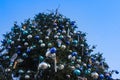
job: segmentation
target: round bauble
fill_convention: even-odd
[[[12,41],[11,44],[14,44],[16,42]]]
[[[66,30],[62,30],[62,33],[65,34],[66,34]]]
[[[54,35],[54,38],[57,39],[58,37],[58,35]]]
[[[72,57],[72,55],[68,55],[68,59],[71,59]]]
[[[52,43],[48,43],[48,47],[52,47]]]
[[[30,74],[31,72],[32,71],[28,70],[27,73]]]
[[[43,43],[39,46],[44,47],[45,47],[45,43]]]
[[[64,65],[62,64],[61,63],[58,67],[59,71],[60,70],[64,69]]]
[[[27,37],[29,39],[31,39],[33,37],[30,33]]]
[[[76,68],[80,68],[80,64],[76,64],[75,68],[76,66]]]
[[[58,30],[56,29],[58,28],[53,28],[54,31]]]
[[[49,38],[49,36],[47,36],[44,38],[48,40]]]
[[[17,49],[21,49],[22,47],[23,46],[19,45],[18,44]]]
[[[74,45],[78,44],[78,41],[77,40],[73,40],[72,42]]]
[[[26,43],[25,41],[24,46],[28,46],[29,45],[27,41]]]
[[[54,59],[56,56],[56,55],[57,54],[53,53],[49,56]]]
[[[72,52],[72,56],[77,56],[78,53],[76,52]]]
[[[37,35],[33,38],[35,38],[37,40],[41,37]]]
[[[72,70],[75,70],[75,66],[70,66],[71,71]]]
[[[99,75],[97,72],[93,72],[92,71],[91,76],[93,79],[98,79]]]
[[[66,49],[66,47],[67,46],[63,45],[62,44],[61,49],[65,50],[63,49]]]
[[[59,32],[57,34],[59,37],[61,33]]]
[[[48,68],[48,64],[45,62],[41,62],[39,65],[39,69],[47,69]]]
[[[81,72],[79,69],[75,69],[73,72],[74,75],[79,76],[80,76]]]
[[[20,69],[18,72],[19,74],[23,74],[24,72],[24,71]]]
[[[28,31],[24,30],[23,32],[23,36],[24,35],[28,34]]]
[[[91,73],[91,69],[87,69],[86,71],[85,69],[85,74],[87,75]]]
[[[74,61],[75,61],[76,57],[74,56],[70,59]]]
[[[20,39],[19,37],[17,40],[18,42],[22,40]]]
[[[39,40],[39,43],[43,43],[43,40]]]
[[[44,59],[44,57],[43,56],[39,56],[39,60],[41,63]]]
[[[65,36],[61,35],[60,34],[59,39],[63,39],[64,37]]]
[[[57,49],[54,47],[53,46],[50,50],[50,53],[56,53]]]
[[[25,75],[25,79],[30,79],[30,76],[29,75]]]
[[[104,79],[104,75],[102,74],[100,74],[99,77],[101,80]]]

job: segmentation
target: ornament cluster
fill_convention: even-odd
[[[18,79],[29,79],[34,80],[32,79],[43,80],[67,80],[65,79],[72,80],[82,79],[87,80],[110,80],[112,79],[112,75],[114,72],[118,74],[119,72],[115,70],[111,71],[108,71],[108,66],[103,57],[101,53],[91,54],[93,52],[94,46],[89,46],[85,38],[86,34],[80,31],[77,31],[77,26],[75,21],[72,21],[68,18],[56,12],[57,13],[48,13],[50,14],[40,13],[35,16],[33,20],[28,19],[23,23],[19,26],[16,22],[9,33],[4,34],[4,39],[0,42],[2,43],[0,49],[0,61],[3,67],[2,69],[5,71],[7,78]]]

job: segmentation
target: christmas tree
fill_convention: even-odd
[[[102,55],[101,53],[93,53],[94,48],[95,50],[95,46],[90,46],[87,42],[86,38],[86,34],[81,31],[77,31],[76,29],[78,28],[75,21],[72,21],[68,18],[57,12],[45,13],[40,13],[33,18],[35,19],[29,19],[25,21],[19,25],[15,22],[14,25],[11,30],[11,31],[3,35],[4,37],[5,38],[1,41],[0,52],[0,69],[2,74],[0,74],[0,80],[29,80],[113,80],[112,75],[113,72],[118,73],[116,74],[120,73],[116,70],[108,71],[109,67]]]

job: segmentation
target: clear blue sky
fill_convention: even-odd
[[[79,28],[78,29],[84,32],[88,33],[87,36],[88,43],[92,45],[97,45],[97,50],[96,48],[95,52],[101,52],[105,54],[103,55],[106,59],[106,60],[110,67],[110,69],[116,69],[120,71],[120,30],[120,0],[0,0],[0,40],[2,40],[2,34],[5,33],[10,30],[13,25],[14,21],[16,21],[19,23],[23,22],[25,19],[34,17],[34,15],[40,12],[48,12],[48,10],[50,10],[54,9],[55,10],[60,4],[60,7],[59,12],[68,17],[72,19],[70,20],[76,20]],[[112,77],[120,78],[120,74],[119,75],[115,75]]]

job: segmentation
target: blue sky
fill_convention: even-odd
[[[10,30],[13,25],[14,21],[16,21],[19,23],[23,22],[26,19],[35,17],[34,16],[34,15],[40,12],[50,12],[47,10],[55,10],[60,4],[59,12],[73,20],[77,21],[78,29],[84,32],[88,33],[87,36],[88,43],[91,45],[97,45],[97,47],[95,51],[93,52],[100,52],[104,53],[103,55],[106,59],[106,60],[110,67],[110,69],[116,69],[120,71],[120,61],[119,63],[120,57],[120,33],[120,0],[0,0],[0,40],[2,40],[2,34],[7,32],[10,31]],[[120,78],[120,74],[119,75],[115,75],[112,77]]]

